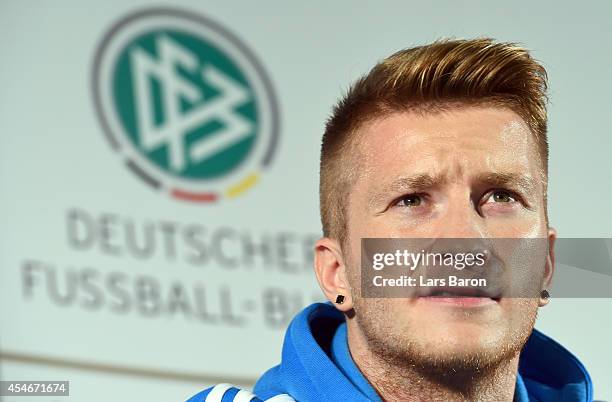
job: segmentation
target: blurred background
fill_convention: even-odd
[[[95,2],[1,0],[0,5],[0,205],[3,226],[0,236],[0,379],[5,380],[70,380],[70,396],[50,400],[100,402],[108,400],[182,401],[217,381],[250,387],[261,373],[279,361],[284,329],[297,310],[323,297],[312,274],[312,245],[321,232],[318,209],[318,163],[320,140],[331,106],[354,79],[393,51],[445,37],[489,37],[523,44],[547,67],[551,86],[549,215],[561,237],[612,237],[610,148],[612,4],[604,1],[583,2],[387,1],[381,2],[191,1],[153,2],[134,0]],[[536,326],[576,354],[591,372],[597,399],[612,399],[610,299],[553,299],[541,312]]]

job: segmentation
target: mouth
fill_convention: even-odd
[[[418,298],[430,302],[447,304],[467,307],[472,306],[477,306],[500,303],[501,298],[501,294],[480,288],[468,288],[446,287],[426,287],[421,289]]]

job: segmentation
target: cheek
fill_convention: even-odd
[[[538,300],[531,298],[506,298],[499,301],[508,318],[507,322],[512,326],[516,326],[518,328],[530,328],[534,326],[538,308]]]
[[[371,218],[363,214],[357,214],[353,213],[349,218],[347,225],[347,233],[352,247],[356,247],[359,249],[362,238],[387,237],[391,237],[391,229],[384,221],[384,219],[376,218]]]
[[[349,225],[348,230],[349,235],[359,244],[361,238],[388,238],[411,237],[419,237],[419,232],[428,228],[431,220],[400,213],[392,210],[389,210],[383,214],[376,216],[367,216],[355,217]]]
[[[487,220],[487,227],[490,237],[509,238],[532,238],[547,237],[547,229],[545,221],[534,213],[530,213],[528,214],[521,214],[513,217],[503,216],[490,216]]]

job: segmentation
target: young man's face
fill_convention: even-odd
[[[535,237],[554,239],[554,233],[549,231],[545,217],[544,184],[541,161],[534,138],[527,125],[516,113],[504,108],[468,106],[438,113],[421,115],[408,112],[392,114],[365,125],[360,131],[358,149],[360,157],[359,177],[351,190],[348,202],[348,237],[343,252],[351,285],[354,290],[359,287],[360,243],[362,238],[515,238]],[[538,303],[537,299],[502,298],[498,301],[484,298],[481,303],[467,305],[434,298],[368,299],[357,297],[354,301],[356,328],[368,343],[387,355],[426,365],[470,365],[484,367],[510,357],[520,350],[534,325]],[[490,177],[510,179],[506,189],[491,182]]]

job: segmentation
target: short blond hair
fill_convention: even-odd
[[[497,43],[488,37],[468,40],[440,40],[427,45],[402,50],[381,61],[368,73],[357,80],[335,106],[327,123],[322,142],[320,166],[320,211],[324,236],[344,241],[347,224],[346,212],[348,196],[358,170],[358,161],[351,157],[354,153],[358,129],[365,123],[394,112],[409,111],[428,113],[465,105],[492,105],[509,108],[523,118],[535,137],[542,164],[543,177],[547,177],[548,168],[547,115],[547,74],[545,68],[530,56],[529,51],[513,43]]]

